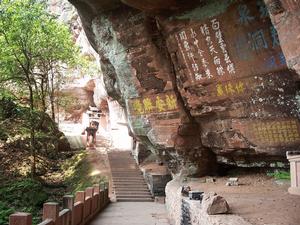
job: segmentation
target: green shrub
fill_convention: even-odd
[[[0,127],[0,140],[4,140],[3,141],[7,140],[8,136],[6,132],[3,128]]]
[[[3,225],[8,225],[8,218],[10,214],[14,213],[15,210],[14,209],[9,207],[5,204],[3,203],[5,202],[0,201],[0,224]]]
[[[30,179],[24,179],[24,180],[12,182],[6,185],[2,188],[0,190],[0,196],[3,196],[3,200],[10,203],[12,205],[16,208],[25,207],[40,207],[47,199],[47,194],[44,192],[43,187],[40,183],[34,180]]]
[[[18,113],[17,106],[13,101],[11,98],[3,97],[4,98],[0,99],[0,118],[4,119],[9,118],[10,118],[14,115]]]
[[[286,180],[290,180],[290,173],[289,171],[277,170],[273,171],[275,172],[271,172],[267,173],[267,175],[273,177],[278,180],[282,180],[280,179]]]
[[[43,203],[48,199],[48,197],[44,190],[42,185],[37,181],[30,179],[25,179],[23,180],[17,180],[13,182],[8,183],[0,187],[0,197],[1,195],[0,204],[0,224],[7,224],[8,216],[15,211],[22,211],[34,214],[33,215],[33,221],[35,225],[38,222],[39,218],[38,219],[39,212],[42,207]]]

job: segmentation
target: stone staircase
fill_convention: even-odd
[[[139,169],[129,151],[115,151],[108,153],[108,156],[111,169],[113,186],[113,190],[116,196],[116,200],[120,202],[152,202],[153,200],[152,196],[144,179],[142,173]]]

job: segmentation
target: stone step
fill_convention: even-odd
[[[149,195],[151,196],[150,192],[148,190],[144,191],[133,191],[127,190],[125,191],[115,190],[115,194],[118,195]]]
[[[130,163],[131,162],[126,162],[126,160],[124,161],[117,162],[113,162],[109,161],[112,163],[110,164],[116,166],[113,168],[124,168],[137,167],[137,166],[134,162]]]
[[[150,193],[149,190],[145,189],[129,189],[125,190],[115,189],[114,192],[117,193]]]
[[[115,186],[120,184],[127,185],[137,185],[142,184],[140,185],[144,185],[147,183],[143,180],[138,180],[140,181],[134,180],[113,180],[113,182],[112,182]]]
[[[142,187],[146,188],[148,187],[146,183],[140,183],[142,184],[136,183],[123,183],[113,182],[113,187],[122,187],[131,188],[138,187],[136,188]]]
[[[136,169],[137,170],[119,170],[121,171],[113,170],[112,168],[111,172],[114,174],[142,174],[142,172]]]
[[[144,180],[144,178],[141,174],[133,175],[127,175],[123,174],[125,175],[112,175],[112,178],[116,177],[129,178],[143,178]]]
[[[111,171],[114,172],[139,172],[139,169],[137,168],[111,168]]]
[[[149,194],[150,195],[125,195],[121,194],[123,195],[119,194],[121,195],[116,194],[116,198],[117,200],[121,198],[125,198],[138,199],[152,198],[153,197]]]
[[[119,172],[121,173],[130,172],[128,173],[132,172],[130,173],[137,172],[135,173],[142,172],[137,168],[120,168],[122,169],[116,168],[111,168],[111,172]]]
[[[115,179],[113,178],[120,179],[118,178],[125,179],[131,179],[131,180],[135,179],[139,179],[144,180],[144,177],[140,174],[138,175],[122,175],[124,176],[120,175],[114,176],[113,174],[112,178]]]
[[[131,173],[136,172],[137,173],[138,172],[142,172],[137,168],[125,168],[127,169],[123,168],[120,169],[116,168],[111,168],[111,172],[118,172],[123,173],[127,172]]]
[[[111,165],[116,166],[112,169],[121,168],[132,168],[137,167],[137,164],[133,162],[131,163],[125,161],[127,160],[120,162],[111,162],[110,160],[111,164]]]
[[[130,188],[124,187],[117,187],[113,190],[118,191],[124,191],[137,192],[141,192],[145,191],[149,192],[149,189],[146,187],[135,187],[137,188],[131,187]]]
[[[128,184],[126,183],[133,184],[146,184],[146,182],[142,179],[125,179],[119,180],[121,179],[114,179],[113,177],[113,183],[117,184],[121,183],[125,183]]]
[[[126,190],[124,189],[114,189],[115,192],[121,192],[125,191],[130,192],[149,192],[148,188],[147,190],[146,187],[134,187],[132,188],[126,188]]]
[[[124,179],[116,179],[114,178],[112,179],[113,183],[132,183],[137,184],[141,183],[144,184],[147,183],[143,180],[145,179],[135,179],[137,178],[131,179],[132,178]]]
[[[122,163],[124,164],[126,162],[119,162],[117,163],[111,163],[111,165],[115,167],[111,168],[114,170],[115,169],[120,169],[124,168],[129,169],[138,169],[136,165],[137,164],[128,164],[126,163],[126,165],[119,165]]]
[[[148,191],[149,192],[144,191],[146,192],[132,192],[134,191],[128,192],[121,192],[117,191],[115,192],[116,196],[124,195],[125,196],[136,196],[134,197],[142,196],[146,196],[150,197],[148,196],[152,197],[151,193]]]
[[[108,156],[110,160],[119,161],[123,161],[127,159],[130,163],[131,162],[135,161],[132,156],[128,155],[125,155],[113,156],[110,155]]]
[[[130,189],[126,188],[127,189],[123,188],[118,188],[114,189],[115,192],[130,193],[150,193],[149,189],[145,187],[146,188],[142,187],[144,188],[128,188]]]
[[[121,184],[119,183],[124,184],[130,184],[128,185],[133,184],[145,184],[147,183],[143,180],[127,180],[129,179],[125,180],[114,180],[113,178],[113,183],[116,184]]]
[[[144,180],[144,177],[140,174],[134,174],[130,175],[126,174],[122,175],[118,174],[116,175],[112,174],[113,179],[115,177],[130,178],[137,178],[135,177],[139,178],[143,178]]]
[[[130,152],[116,152],[108,154],[112,175],[112,181],[113,179],[112,185],[114,192],[117,201],[138,202],[153,202],[152,196],[144,179],[143,174],[138,167]]]
[[[136,185],[140,184],[144,185],[147,183],[143,180],[141,180],[137,182],[138,181],[134,181],[124,180],[123,181],[117,180],[113,180],[113,184],[115,185],[120,184]]]
[[[139,199],[131,198],[118,198],[117,201],[120,202],[152,202],[155,201],[151,198],[143,198]]]
[[[119,191],[115,192],[116,196],[122,196],[120,195],[124,196],[122,195],[127,196],[129,196],[138,197],[136,198],[145,196],[149,197],[152,197],[151,193],[149,191],[147,192],[135,192],[131,191],[133,192],[129,192],[123,193],[125,192],[117,192]]]
[[[124,181],[144,181],[144,177],[140,175],[141,176],[136,176],[126,177],[128,176],[116,177],[114,175],[113,180]]]
[[[142,175],[142,172],[136,171],[131,171],[125,172],[127,171],[122,172],[118,171],[112,171],[112,175],[119,176],[117,175],[123,176],[127,174],[128,175]]]
[[[127,184],[117,183],[113,183],[113,187],[116,188],[116,187],[131,188],[129,189],[136,188],[148,188],[147,184],[143,183],[144,184]]]

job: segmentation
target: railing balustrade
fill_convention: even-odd
[[[109,204],[110,200],[109,201],[108,182],[103,185],[95,185],[94,187],[90,187],[83,191],[76,192],[75,197],[71,195],[67,195],[63,197],[62,211],[60,209],[59,204],[54,202],[50,202],[44,203],[43,208],[43,221],[39,225],[86,225],[102,210]],[[9,225],[32,225],[32,215],[28,213],[17,212],[9,216]]]

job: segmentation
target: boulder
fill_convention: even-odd
[[[57,150],[60,152],[65,152],[70,151],[72,150],[70,144],[68,140],[65,136],[62,136],[58,138],[58,143]]]
[[[213,192],[209,192],[209,193],[204,194],[202,201],[202,206],[203,210],[207,212],[208,215],[224,214],[229,212],[229,206],[226,200],[222,197]]]

